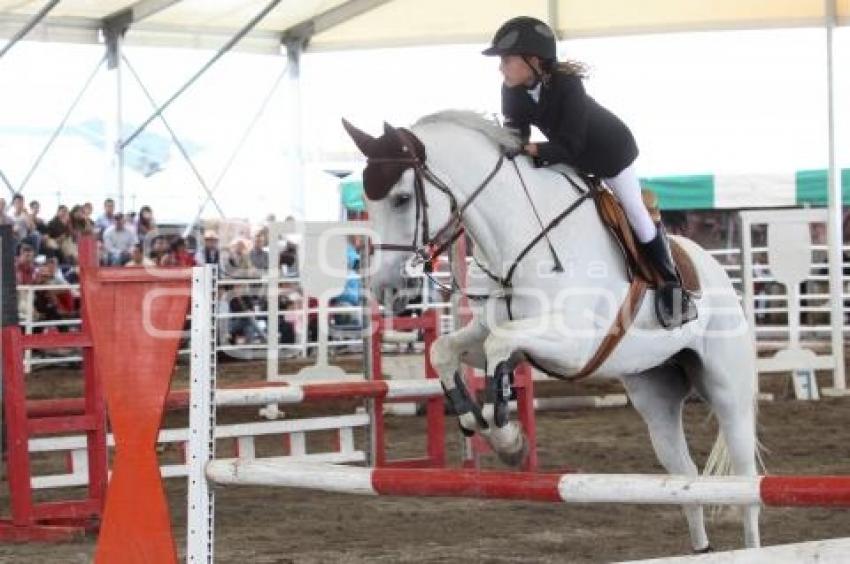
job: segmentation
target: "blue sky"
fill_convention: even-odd
[[[558,46],[561,57],[577,58],[592,66],[587,91],[630,124],[642,149],[638,166],[643,175],[668,175],[709,172],[774,172],[826,166],[826,102],[823,30],[795,30],[675,34],[567,41]],[[481,45],[419,48],[306,54],[302,68],[302,154],[307,164],[308,210],[322,210],[322,200],[333,195],[335,180],[320,171],[327,166],[353,165],[354,150],[338,124],[343,115],[362,127],[376,132],[383,120],[406,125],[422,115],[450,107],[498,113],[500,79],[496,60],[479,56]],[[17,185],[103,52],[99,46],[21,43],[0,61],[0,168]],[[191,143],[199,173],[212,185],[286,63],[284,57],[232,54],[225,57],[165,113],[175,131]],[[217,191],[227,214],[259,219],[272,211],[281,218],[292,209],[289,165],[294,135],[288,110],[292,91],[283,83]],[[60,138],[28,185],[27,196],[42,199],[48,212],[57,201],[100,200],[109,191],[108,160],[96,144],[73,132],[87,122],[106,119],[114,112],[115,79],[102,71],[69,120],[70,134]],[[146,177],[131,170],[127,173],[128,208],[151,203],[162,219],[189,220],[204,194],[160,123],[154,123],[148,139],[164,163],[164,171]],[[167,99],[212,53],[202,51],[127,48],[127,56],[155,98]],[[840,161],[850,166],[850,32],[838,30],[837,91]],[[125,121],[139,124],[152,110],[129,73],[125,73]]]

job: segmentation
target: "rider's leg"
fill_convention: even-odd
[[[633,165],[631,165],[614,177],[604,179],[605,183],[612,190],[622,206],[629,222],[639,242],[643,244],[648,243],[656,237],[657,231],[655,223],[651,217],[642,198],[641,187]]]
[[[633,166],[629,166],[615,177],[605,179],[606,184],[611,188],[623,206],[626,215],[639,242],[644,255],[661,275],[665,283],[656,292],[656,312],[660,323],[667,328],[673,328],[696,318],[696,308],[691,299],[690,295],[682,291],[680,279],[672,258],[666,234],[662,226],[654,223],[642,199],[640,184]]]

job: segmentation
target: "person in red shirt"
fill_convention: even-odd
[[[186,242],[182,237],[174,240],[171,244],[170,252],[164,257],[163,266],[174,266],[191,267],[196,265],[194,257],[188,252]]]
[[[28,244],[21,244],[15,261],[16,281],[18,285],[30,285],[35,283],[35,253],[33,248]]]

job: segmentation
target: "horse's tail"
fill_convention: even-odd
[[[723,432],[719,430],[718,435],[706,461],[702,474],[705,476],[725,476],[732,475],[731,459]],[[756,457],[756,465],[761,474],[767,473],[763,457],[764,447],[759,440],[756,432],[756,439],[754,456]],[[756,396],[753,401],[754,405],[754,421],[757,421],[758,407],[758,400]]]
[[[733,474],[731,460],[729,453],[728,445],[725,439],[722,429],[720,429],[714,444],[705,463],[702,474],[705,476],[728,476]],[[766,470],[763,457],[764,447],[759,440],[755,428],[755,450],[754,454],[756,461],[756,466],[760,474],[766,473]],[[758,412],[758,398],[757,393],[753,399],[754,425],[756,424]],[[711,513],[712,517],[717,517],[726,506],[712,506]]]

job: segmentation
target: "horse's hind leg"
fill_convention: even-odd
[[[720,426],[722,436],[725,441],[733,474],[743,476],[756,476],[758,472],[755,418],[756,414],[754,369],[748,361],[742,363],[741,359],[746,359],[751,350],[727,350],[733,346],[720,351],[713,351],[704,361],[700,380],[697,386],[700,393],[711,406]],[[750,505],[742,508],[745,546],[749,548],[760,547],[759,519],[760,505]],[[736,359],[737,367],[718,365],[725,359]]]
[[[453,333],[442,336],[435,341],[430,352],[430,359],[441,380],[447,398],[457,416],[462,431],[468,436],[487,425],[481,414],[481,410],[474,398],[467,389],[459,371],[461,360],[470,365],[484,367],[483,343],[489,330],[475,318],[468,325]]]
[[[682,415],[684,401],[690,391],[691,387],[684,372],[678,367],[673,365],[663,365],[646,372],[621,378],[634,406],[647,424],[652,444],[659,461],[670,474],[698,476],[698,469],[690,455],[684,431]],[[704,552],[710,549],[704,522],[703,506],[689,506],[682,507],[688,523],[692,546],[695,552]]]

